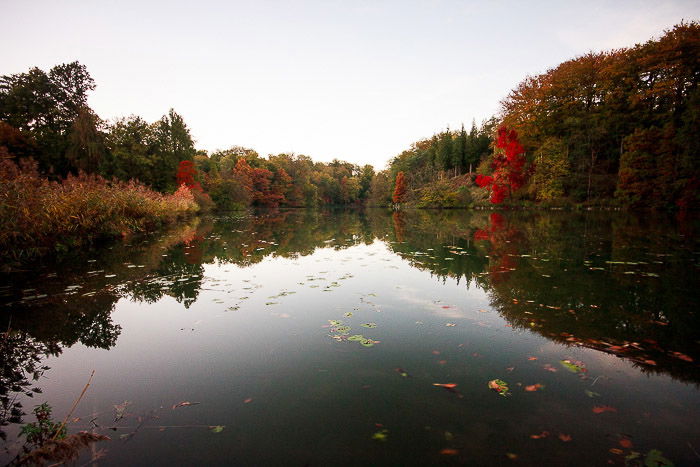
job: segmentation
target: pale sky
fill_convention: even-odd
[[[353,0],[293,1],[61,0],[0,0],[0,29],[4,38],[0,47],[0,75],[24,72],[35,66],[47,71],[54,65],[77,60],[86,65],[97,85],[88,102],[104,120],[135,114],[154,122],[172,107],[184,117],[199,148],[211,151],[237,145],[254,148],[262,155],[284,152],[305,154],[320,162],[338,158],[362,165],[368,163],[379,169],[413,142],[446,128],[483,120],[498,112],[498,102],[528,74],[539,74],[565,60],[587,52],[634,45],[659,34],[682,20],[700,20],[700,1],[493,1],[375,1]]]

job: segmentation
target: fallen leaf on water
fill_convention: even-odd
[[[529,361],[533,361],[538,360],[538,357],[533,356],[529,356],[528,359]]]
[[[253,400],[253,398],[246,398],[243,402],[246,404],[251,403]]]
[[[609,406],[595,406],[591,409],[594,413],[599,414],[606,412],[617,412],[617,409],[613,407]]]
[[[583,362],[570,359],[564,359],[559,362],[567,369],[573,373],[586,373],[587,371],[586,365]]]
[[[376,328],[377,326],[377,324],[372,322],[371,323],[367,323],[361,324],[362,327],[371,328]]]
[[[440,365],[444,365],[447,364],[447,360],[439,360],[437,363]]]
[[[223,431],[225,427],[226,426],[213,426],[209,427],[211,432],[215,433],[219,433]]]
[[[533,392],[538,390],[544,388],[544,385],[537,383],[536,384],[527,386],[524,387],[525,391],[529,392]]]
[[[353,313],[351,312],[348,312],[344,313],[344,316],[347,317],[352,317],[353,315]]]
[[[591,398],[598,397],[600,396],[600,394],[596,392],[586,389],[585,388],[584,392],[587,396]]]
[[[454,383],[433,383],[433,386],[444,387],[442,388],[452,389],[457,387],[458,385]]]
[[[620,446],[621,446],[628,449],[633,447],[633,444],[631,440],[627,438],[621,438],[619,442]]]
[[[550,433],[547,431],[542,431],[540,434],[530,435],[530,438],[533,439],[542,439],[548,437]]]
[[[387,429],[383,429],[383,430],[376,432],[372,435],[372,439],[375,440],[384,442],[387,439],[389,431]]]
[[[401,368],[395,368],[395,371],[401,376],[405,378],[410,376],[408,372],[405,370]]]
[[[126,412],[126,408],[130,405],[130,401],[124,401],[123,403],[116,405],[114,405],[115,413],[114,422],[121,420],[124,416]]]
[[[440,351],[436,350],[433,350],[432,353],[434,355],[440,355]]]
[[[454,323],[446,323],[445,326],[448,327],[454,327],[457,325]]]
[[[513,460],[517,459],[518,455],[513,453],[506,453],[506,455],[509,459]]]
[[[546,364],[542,367],[546,370],[552,372],[557,372],[558,370],[550,364]]]
[[[488,387],[493,390],[499,393],[499,395],[504,396],[504,397],[510,395],[508,384],[504,381],[499,379],[495,379],[488,382]]]
[[[172,406],[172,410],[173,409],[181,407],[192,406],[200,404],[199,402],[194,402],[185,401],[181,402]]]
[[[614,454],[619,455],[623,454],[623,451],[620,449],[616,448],[612,448],[608,451]]]
[[[456,455],[460,452],[458,450],[450,448],[445,448],[438,452],[442,455]]]
[[[567,434],[560,433],[558,436],[559,439],[564,442],[568,442],[572,441],[572,436],[571,436]]]

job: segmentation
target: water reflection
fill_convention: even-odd
[[[487,291],[492,306],[514,329],[527,329],[560,344],[584,346],[633,361],[641,371],[663,373],[685,382],[700,383],[699,361],[700,297],[696,275],[700,264],[700,250],[693,234],[697,226],[688,221],[680,225],[663,218],[634,217],[612,213],[411,211],[390,213],[380,210],[354,211],[312,211],[298,210],[224,216],[197,220],[160,236],[128,240],[101,251],[78,252],[64,264],[43,264],[37,272],[16,272],[3,277],[0,325],[9,331],[3,335],[3,361],[2,423],[20,421],[18,409],[13,411],[13,395],[27,392],[43,355],[55,355],[77,343],[88,347],[108,349],[116,345],[122,329],[111,320],[115,304],[123,298],[152,305],[169,296],[189,309],[206,289],[216,290],[217,282],[206,280],[205,265],[231,265],[245,269],[270,257],[299,258],[328,247],[336,250],[381,241],[413,267],[430,273],[439,282],[455,279],[462,286]]]

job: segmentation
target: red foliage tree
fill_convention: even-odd
[[[178,186],[183,185],[192,190],[203,192],[201,185],[195,179],[197,172],[193,162],[188,160],[184,160],[179,163],[178,170],[176,175],[177,181]]]
[[[402,203],[405,199],[407,190],[404,176],[404,172],[400,171],[397,175],[395,182],[395,187],[392,198],[393,202],[397,204]]]
[[[527,177],[525,166],[524,148],[519,142],[517,133],[514,129],[509,130],[504,127],[500,127],[497,134],[497,138],[495,143],[496,147],[502,150],[495,154],[492,164],[493,176],[478,175],[476,179],[477,186],[485,187],[491,191],[490,201],[495,204],[503,202],[506,196],[512,197],[512,193],[524,185]]]

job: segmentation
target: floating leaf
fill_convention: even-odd
[[[408,377],[410,377],[409,373],[405,370],[401,368],[396,368],[395,371],[401,376],[405,378]]]
[[[571,436],[567,434],[560,433],[558,436],[559,439],[564,442],[568,442],[572,441],[572,436]]]
[[[560,362],[565,368],[573,373],[583,373],[588,372],[584,363],[579,361],[569,359],[565,359],[560,361]]]
[[[547,431],[542,431],[540,434],[530,435],[530,438],[533,439],[542,439],[548,437],[550,433]]]
[[[353,315],[353,313],[351,312],[348,312],[344,313],[344,316],[347,317],[352,317]]]
[[[651,449],[647,454],[645,460],[645,466],[662,467],[674,467],[673,462],[663,456],[661,451],[655,449]]]
[[[384,429],[377,432],[376,432],[372,435],[372,439],[378,441],[385,442],[387,439],[389,431],[386,429]]]
[[[225,427],[226,426],[213,426],[209,427],[211,432],[215,433],[219,433],[223,431]]]
[[[365,339],[366,338],[362,335],[355,335],[348,337],[347,340],[352,341],[361,341]]]
[[[366,347],[372,347],[375,343],[377,341],[374,341],[371,339],[366,338],[362,340],[361,339],[360,344]]]
[[[458,450],[450,448],[443,448],[439,453],[439,454],[444,455],[456,455],[460,452]]]
[[[126,412],[126,409],[130,403],[129,401],[124,401],[122,404],[114,405],[115,413],[114,422],[121,420],[124,416]]]
[[[181,402],[172,406],[172,410],[173,409],[181,407],[192,406],[200,404],[199,402],[194,402],[185,401]]]
[[[445,388],[450,389],[456,388],[458,385],[454,383],[433,383],[433,386],[441,387]]]
[[[376,328],[377,326],[377,324],[372,322],[371,323],[367,323],[361,324],[362,327],[371,328]]]
[[[592,411],[597,414],[600,414],[606,412],[617,412],[617,409],[613,407],[609,406],[596,406],[592,408]]]
[[[342,321],[334,320],[328,320],[329,324],[332,326],[338,326],[343,324]]]
[[[600,397],[600,394],[596,392],[586,389],[585,388],[584,392],[587,396],[591,398]]]
[[[621,446],[624,448],[629,449],[633,447],[633,444],[631,440],[627,438],[621,438],[619,442],[620,446]]]
[[[534,392],[540,389],[544,388],[544,385],[537,383],[536,384],[527,386],[524,387],[524,390],[528,392]]]
[[[499,395],[504,396],[504,397],[510,395],[508,384],[504,381],[499,379],[495,379],[488,382],[488,387],[493,390],[499,393]]]

